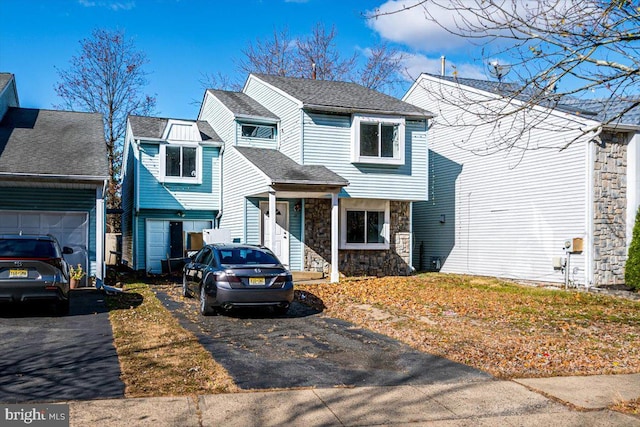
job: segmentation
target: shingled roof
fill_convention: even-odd
[[[102,180],[108,178],[107,158],[102,115],[97,113],[88,113],[20,108],[10,107],[0,123],[0,173],[23,175],[45,175],[64,176],[85,180]]]
[[[213,95],[231,111],[236,118],[248,117],[255,118],[262,118],[276,121],[280,118],[245,93],[210,89],[208,91]]]
[[[135,138],[147,138],[158,139],[162,138],[167,125],[170,119],[166,118],[143,116],[137,116],[133,115],[128,118]],[[182,121],[196,123],[202,139],[202,141],[218,142],[222,142],[221,138],[220,138],[207,121],[174,119]]]
[[[640,103],[640,97],[631,97],[623,100],[603,99],[580,99],[568,96],[563,96],[556,101],[550,100],[543,100],[539,103],[544,106],[568,113],[586,117],[592,120],[608,123],[620,114],[625,112],[623,116],[614,120],[615,123],[631,125],[640,125],[640,106],[634,104]],[[535,97],[532,93],[522,89],[520,85],[510,82],[502,82],[473,79],[424,73],[426,75],[499,95],[514,98],[526,102]],[[624,111],[633,106],[629,111]]]
[[[251,74],[256,78],[283,91],[302,103],[304,108],[312,110],[332,112],[391,114],[417,118],[428,118],[434,115],[423,109],[390,96],[355,83],[338,81],[318,80],[300,78],[276,76],[264,74]]]
[[[301,165],[279,151],[272,149],[236,146],[235,149],[260,170],[272,181],[271,184],[293,184],[335,186],[343,187],[349,184],[347,180],[324,166],[320,165]]]

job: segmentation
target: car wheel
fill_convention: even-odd
[[[209,298],[206,292],[204,284],[200,289],[200,313],[205,316],[209,316],[214,314],[216,312],[215,311],[211,306],[209,302]]]
[[[191,297],[191,294],[188,288],[186,278],[183,274],[182,289],[182,296],[187,298]]]

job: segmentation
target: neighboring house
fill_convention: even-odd
[[[417,247],[414,264],[421,269],[590,286],[624,284],[624,267],[640,195],[640,108],[631,109],[619,122],[606,124],[613,115],[632,104],[564,99],[552,108],[540,106],[490,124],[483,124],[478,116],[502,109],[517,108],[523,103],[517,99],[509,100],[510,83],[504,83],[422,74],[402,99],[432,111],[436,116],[430,129],[429,202],[414,204],[414,236]],[[565,242],[574,243],[574,238],[582,239],[582,251],[565,250]],[[494,148],[514,137],[517,141],[511,150]],[[521,123],[528,123],[527,132],[521,135]]]
[[[20,108],[14,75],[0,72],[0,234],[18,233],[29,234],[53,234],[63,246],[74,248],[74,254],[64,256],[72,265],[81,264],[89,276],[103,277],[105,214],[104,192],[108,174],[103,122],[100,114]]]
[[[219,185],[219,155],[222,142],[207,122],[200,121],[131,116],[128,119],[124,150],[122,190],[122,228],[123,258],[132,269],[161,274],[163,260],[185,257],[185,250],[191,249],[189,234],[213,228],[220,208]]]
[[[214,176],[201,199],[210,201],[216,219],[212,227],[226,230],[234,241],[265,245],[273,249],[282,261],[294,271],[317,271],[329,274],[337,282],[339,274],[358,275],[408,274],[412,271],[411,206],[414,201],[427,201],[427,121],[432,115],[425,110],[353,83],[314,80],[251,74],[241,92],[206,90],[197,123],[208,123],[220,138],[212,154],[211,172]],[[161,167],[151,165],[162,161],[163,153],[143,147],[142,153],[130,148],[125,153],[144,169],[136,175],[135,167],[126,162],[123,199],[132,200],[156,198],[155,194],[130,177],[145,174],[161,187]],[[145,235],[138,230],[133,247],[157,245],[166,247],[166,237]],[[159,120],[151,118],[130,118],[128,146],[144,144],[149,140],[136,133],[135,120]],[[135,207],[128,200],[124,207],[135,214],[146,206],[141,200]],[[124,253],[139,268],[152,269],[138,257]],[[160,146],[171,147],[174,142],[155,134]],[[182,202],[182,209],[187,214],[190,205]],[[149,228],[148,221],[137,228]]]

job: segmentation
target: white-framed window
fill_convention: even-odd
[[[187,183],[201,183],[202,177],[202,149],[199,145],[189,144],[162,144],[160,147],[160,161],[161,177],[164,182]]]
[[[373,116],[368,116],[354,115],[352,122],[352,162],[357,163],[385,164],[390,165],[403,165],[405,161],[405,122],[404,118],[395,117]]]
[[[341,225],[340,244],[341,249],[389,249],[390,209],[389,201],[381,200],[351,199],[342,199],[340,202]]]
[[[248,138],[269,139],[274,140],[276,137],[276,126],[274,125],[243,124],[241,126],[241,134],[243,138]]]

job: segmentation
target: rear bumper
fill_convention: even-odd
[[[210,295],[213,305],[218,306],[224,305],[243,306],[282,306],[293,302],[294,294],[293,284],[281,288],[272,289],[268,288],[250,289],[252,288],[236,289],[222,288],[212,289],[214,293]]]
[[[69,285],[60,284],[50,285],[46,285],[42,283],[31,283],[27,284],[11,282],[13,283],[4,283],[0,284],[0,302],[11,303],[38,301],[64,301],[68,299]]]

